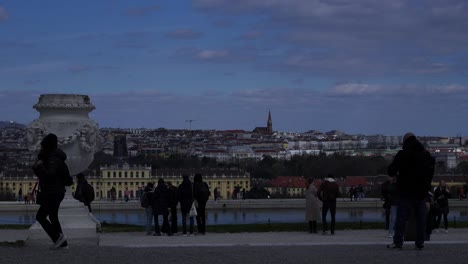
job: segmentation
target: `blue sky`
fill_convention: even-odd
[[[456,136],[468,134],[468,124],[465,120],[468,110],[468,2],[463,0],[391,1],[357,0],[210,0],[144,1],[105,0],[95,1],[64,1],[54,0],[32,1],[2,0],[0,7],[0,119],[28,123],[39,116],[32,107],[40,94],[49,93],[89,94],[96,110],[90,115],[103,127],[189,128],[187,120],[193,118],[192,129],[252,129],[257,126],[266,126],[268,111],[272,112],[274,130],[302,132],[313,129],[324,131],[338,129],[350,133],[400,135],[410,130],[420,135]]]

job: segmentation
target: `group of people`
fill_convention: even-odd
[[[335,230],[336,200],[341,194],[339,190],[339,187],[334,178],[333,175],[329,174],[317,189],[313,182],[313,178],[308,180],[308,187],[305,193],[306,201],[306,220],[309,225],[309,233],[317,233],[317,222],[320,218],[322,221],[322,234],[326,235],[330,231],[331,236],[335,234]],[[327,217],[328,212],[330,212],[331,223],[330,224],[330,229],[328,228]],[[320,203],[322,209],[320,213]]]
[[[183,175],[183,181],[178,187],[174,186],[169,182],[165,182],[162,178],[158,180],[157,187],[151,181],[146,185],[143,195],[140,196],[141,205],[145,208],[147,218],[146,223],[146,235],[150,235],[161,236],[163,232],[169,236],[178,233],[178,218],[177,207],[180,202],[180,208],[182,220],[182,235],[187,236],[187,217],[189,220],[189,235],[194,236],[194,217],[196,220],[198,234],[205,235],[206,231],[206,219],[205,208],[210,195],[210,191],[206,182],[203,182],[201,174],[195,174],[192,183],[188,175]],[[162,226],[159,225],[159,216],[162,216]],[[154,234],[152,230],[153,219],[154,221]],[[196,213],[193,212],[195,209]]]
[[[444,228],[443,232],[448,234],[448,222],[449,204],[448,199],[452,197],[445,181],[440,181],[438,186],[433,189],[434,190],[429,191],[425,200],[427,219],[426,217],[425,239],[426,241],[430,240],[430,236],[434,230],[438,232],[442,219],[443,219]],[[388,232],[388,237],[393,237],[395,229],[395,223],[397,214],[397,210],[399,202],[399,196],[395,177],[390,177],[387,181],[382,184],[382,195],[384,202],[383,207],[385,210],[385,228]]]
[[[445,182],[441,182],[434,190],[431,185],[434,172],[435,160],[413,133],[406,133],[403,138],[402,149],[397,154],[388,168],[389,180],[382,185],[382,193],[385,202],[383,206],[386,211],[386,228],[389,236],[393,238],[393,243],[386,247],[393,249],[401,249],[406,236],[410,236],[406,229],[409,220],[414,216],[415,226],[408,229],[414,231],[415,249],[423,249],[425,240],[430,240],[430,236],[433,230],[438,228],[443,218],[446,234],[448,230],[448,221],[447,216],[449,212],[448,200],[450,197],[450,193]],[[340,196],[339,188],[332,175],[329,175],[317,190],[311,179],[306,194],[306,220],[309,224],[309,232],[317,233],[317,222],[320,218],[320,200],[322,204],[321,217],[324,235],[328,233],[328,225],[326,219],[329,210],[331,218],[330,232],[333,236],[335,229],[336,198]],[[351,200],[355,197],[355,191],[351,191]]]

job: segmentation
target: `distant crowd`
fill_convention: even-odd
[[[205,208],[210,195],[210,191],[207,183],[203,181],[201,174],[195,174],[193,182],[191,182],[188,175],[182,175],[183,181],[179,186],[175,186],[170,182],[165,182],[162,178],[158,180],[157,187],[150,181],[144,189],[144,193],[140,197],[141,206],[145,209],[146,215],[146,235],[160,236],[163,234],[170,236],[179,232],[177,207],[180,203],[180,214],[182,225],[182,235],[187,236],[187,235],[194,236],[194,225],[195,219],[197,224],[197,233],[204,236],[206,232],[206,219]],[[162,226],[159,225],[159,217],[162,217]],[[187,218],[189,221],[189,227],[187,231]],[[154,221],[154,231],[152,228]]]

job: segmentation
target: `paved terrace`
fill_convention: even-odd
[[[427,242],[424,250],[420,251],[414,250],[412,242],[407,242],[402,251],[398,251],[386,249],[385,245],[391,243],[391,239],[385,236],[385,230],[338,230],[334,236],[293,232],[246,233],[223,234],[209,233],[204,236],[185,237],[178,235],[170,237],[166,236],[159,237],[147,236],[142,233],[118,233],[100,234],[98,245],[86,241],[70,240],[70,250],[52,251],[48,249],[50,242],[45,240],[26,240],[25,247],[14,247],[0,246],[0,263],[98,263],[102,264],[111,263],[242,263],[396,263],[468,263],[468,229],[450,229],[448,234],[438,233],[434,234],[431,241]],[[27,239],[28,230],[0,230],[0,237],[2,241],[14,241]]]

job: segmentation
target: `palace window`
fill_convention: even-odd
[[[126,170],[124,173],[124,177],[127,178],[128,177],[127,172]]]

